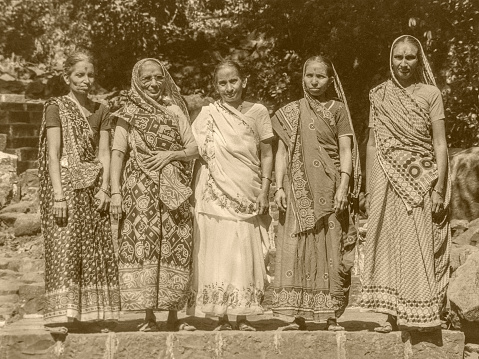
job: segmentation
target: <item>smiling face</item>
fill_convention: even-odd
[[[163,91],[163,87],[164,81],[165,76],[162,67],[158,63],[151,61],[146,61],[141,67],[139,71],[140,85],[142,90],[150,97],[155,101],[159,99]]]
[[[319,61],[312,61],[307,63],[304,71],[303,78],[304,85],[307,92],[313,97],[319,99],[323,98],[330,84],[332,83],[333,79],[329,74],[328,66],[324,63]]]
[[[233,106],[239,105],[242,101],[242,93],[247,84],[247,79],[242,79],[236,68],[232,66],[224,66],[219,69],[216,73],[215,80],[215,86],[223,102],[230,104]]]
[[[392,53],[392,68],[395,76],[398,81],[405,87],[410,85],[415,82],[415,77],[417,69],[419,64],[418,51],[418,47],[413,44],[409,42],[398,42],[394,47]]]
[[[92,63],[88,61],[80,61],[71,66],[71,72],[64,75],[64,79],[69,87],[71,92],[77,95],[87,95],[90,91],[94,81],[94,68]]]

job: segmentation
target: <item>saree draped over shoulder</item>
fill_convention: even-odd
[[[300,316],[308,320],[320,320],[341,314],[347,304],[351,269],[353,265],[357,232],[348,209],[337,216],[334,210],[334,197],[340,182],[338,137],[338,128],[334,114],[325,106],[313,99],[307,97],[284,106],[276,113],[272,120],[274,130],[287,147],[289,164],[283,184],[287,197],[287,212],[280,212],[273,297],[273,313],[277,315]],[[353,163],[354,162],[352,178],[358,178],[359,164],[357,160],[357,145],[354,139]],[[325,148],[326,143],[335,144],[336,148],[330,153]],[[351,123],[348,135],[354,136]],[[359,185],[353,180],[354,189]]]
[[[118,273],[114,252],[109,213],[96,211],[97,204],[94,197],[101,184],[102,165],[96,156],[96,144],[93,138],[92,129],[77,103],[68,96],[49,99],[45,104],[41,132],[39,154],[39,164],[41,224],[45,248],[45,303],[44,316],[46,321],[52,323],[66,322],[75,319],[82,321],[99,320],[115,320],[119,318],[120,303]],[[51,105],[58,106],[61,122],[62,144],[63,153],[60,160],[61,184],[66,199],[68,211],[68,220],[65,226],[58,226],[53,213],[54,195],[48,165],[49,164],[46,121],[46,108]]]
[[[264,311],[261,306],[264,294],[264,284],[266,277],[262,246],[262,242],[268,242],[269,215],[261,216],[256,214],[256,201],[261,189],[261,173],[259,151],[260,138],[253,118],[243,114],[227,104],[217,102],[203,108],[193,125],[193,130],[201,158],[195,181],[195,242],[194,287],[197,295],[195,303],[191,303],[190,312],[220,316],[225,314],[240,315],[260,314]]]
[[[439,176],[433,147],[431,117],[428,109],[421,105],[414,95],[407,92],[395,79],[391,78],[370,92],[371,112],[371,125],[375,135],[376,151],[370,181],[371,199],[365,250],[365,263],[362,275],[362,307],[396,316],[398,325],[414,327],[434,327],[439,325],[449,278],[450,237],[448,211],[450,196],[450,179],[446,184],[445,209],[437,215],[432,216],[431,203],[431,191]],[[423,66],[427,73],[422,75],[422,81],[434,86],[433,77],[427,66]],[[420,59],[425,64],[426,58],[421,48]]]
[[[173,82],[168,73],[157,59],[145,59],[138,62],[133,69],[132,84],[125,106],[113,114],[129,124],[127,138],[129,151],[123,175],[123,180],[121,189],[123,214],[119,226],[119,267],[122,310],[142,310],[146,309],[179,310],[184,308],[190,294],[190,285],[192,253],[192,218],[188,199],[193,192],[189,186],[190,176],[187,164],[175,160],[158,171],[150,171],[144,163],[155,151],[172,151],[183,150],[183,145],[179,130],[178,117],[164,105],[151,99],[140,89],[139,70],[145,61],[153,61],[159,64],[165,73],[167,94],[172,96],[172,102],[181,101]]]

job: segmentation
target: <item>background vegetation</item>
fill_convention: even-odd
[[[249,95],[262,102],[273,111],[282,105],[301,96],[301,67],[305,58],[315,54],[326,54],[333,60],[347,93],[358,136],[364,140],[368,118],[368,90],[387,77],[389,47],[394,38],[405,33],[418,37],[424,44],[445,100],[448,140],[451,147],[479,146],[479,1],[473,0],[176,0],[0,0],[0,72],[7,77],[38,85],[37,96],[48,96],[55,92],[40,90],[45,82],[59,74],[64,57],[75,48],[90,49],[97,59],[99,92],[114,92],[129,86],[132,65],[139,59],[148,56],[160,58],[167,66],[185,95],[195,93],[214,96],[211,80],[212,68],[222,57],[234,57],[244,65],[250,77]]]

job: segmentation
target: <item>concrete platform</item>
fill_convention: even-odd
[[[146,333],[133,332],[141,319],[141,313],[130,313],[125,315],[115,329],[115,333],[101,334],[71,333],[67,335],[52,335],[44,331],[42,318],[25,319],[7,326],[0,330],[0,359],[55,358],[117,359],[182,358],[300,358],[349,359],[353,358],[380,359],[412,358],[451,359],[463,359],[464,337],[462,332],[438,331],[433,333],[401,332],[382,334],[373,332],[372,328],[384,319],[383,315],[372,313],[362,313],[357,310],[348,310],[340,321],[347,331],[334,333],[325,331],[325,324],[315,324],[308,327],[309,331],[293,332],[283,332],[275,330],[284,323],[268,314],[249,318],[258,331],[254,332],[211,332],[216,322],[208,318],[189,318],[185,320],[200,329],[195,332],[186,332],[172,333],[168,332]],[[158,316],[159,323],[166,319],[165,312]]]

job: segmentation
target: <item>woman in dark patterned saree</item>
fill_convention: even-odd
[[[347,303],[351,269],[353,265],[357,233],[349,208],[350,200],[357,204],[360,181],[360,169],[356,142],[347,103],[338,77],[331,62],[324,57],[316,56],[307,60],[303,68],[303,83],[304,97],[281,108],[272,119],[273,128],[279,137],[275,169],[277,190],[274,199],[280,210],[273,299],[273,315],[295,317],[294,321],[281,330],[306,330],[306,320],[315,321],[327,319],[327,330],[344,330],[337,322]]]
[[[388,314],[388,322],[377,328],[377,332],[389,332],[403,326],[426,331],[441,325],[440,315],[442,310],[449,277],[449,261],[450,239],[448,208],[450,197],[450,182],[448,178],[448,163],[442,99],[426,57],[418,40],[410,36],[402,36],[395,40],[391,48],[390,63],[391,78],[371,91],[370,131],[367,156],[367,201],[370,205],[365,252],[365,264],[362,276],[362,307]]]
[[[124,106],[114,114],[118,119],[114,137],[111,169],[112,177],[112,197],[111,210],[114,215],[121,215],[119,230],[119,266],[122,310],[146,310],[145,322],[138,327],[142,331],[158,331],[154,310],[168,310],[167,330],[194,330],[194,326],[178,321],[177,310],[184,308],[190,294],[190,280],[192,260],[192,218],[188,199],[191,195],[189,161],[197,156],[197,147],[192,134],[185,105],[174,82],[167,71],[157,59],[140,60],[133,68],[131,86]],[[122,168],[125,157],[126,163],[123,173]]]
[[[65,96],[50,99],[45,103],[41,132],[39,157],[40,201],[42,225],[45,247],[45,303],[44,316],[47,323],[65,323],[75,321],[118,320],[120,306],[118,274],[113,245],[108,205],[109,201],[109,163],[110,162],[108,108],[89,99],[88,94],[94,79],[94,70],[91,57],[83,53],[77,52],[66,58],[64,78],[71,91]],[[50,331],[66,333],[67,327],[49,327]]]

